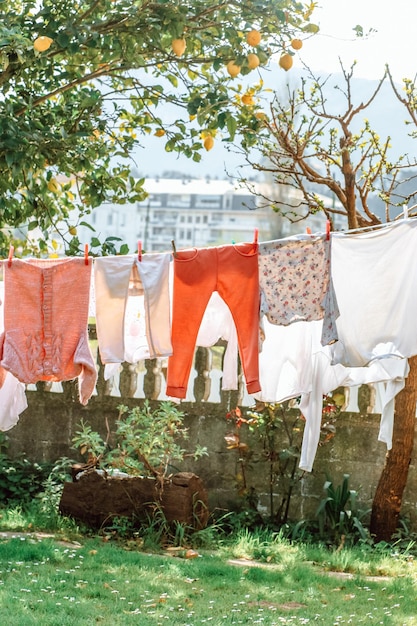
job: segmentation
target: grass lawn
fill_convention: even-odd
[[[369,552],[360,549],[332,551],[317,547],[295,546],[278,536],[252,536],[248,533],[243,533],[234,541],[222,544],[216,551],[200,550],[195,558],[185,559],[185,551],[175,550],[157,554],[145,553],[141,541],[112,542],[100,538],[80,539],[78,544],[34,535],[5,535],[0,538],[0,624],[10,626],[91,626],[95,624],[155,626],[164,624],[180,626],[246,624],[278,625],[287,624],[382,624],[388,626],[417,625],[417,569],[412,556],[395,554],[391,551]],[[262,559],[253,563],[248,557]]]

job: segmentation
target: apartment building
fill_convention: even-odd
[[[129,246],[131,252],[136,251],[139,239],[146,252],[170,250],[172,239],[177,248],[200,247],[253,240],[255,229],[259,230],[259,238],[265,240],[270,237],[270,217],[272,212],[270,207],[260,207],[257,197],[244,187],[238,187],[228,180],[155,178],[146,180],[145,186],[148,196],[144,201],[125,205],[106,203],[95,209],[89,220],[101,241],[107,237],[118,237]],[[87,242],[91,236],[91,230],[79,227],[79,238]]]
[[[172,240],[178,249],[190,247],[204,247],[253,240],[255,229],[259,229],[259,241],[282,238],[305,232],[308,227],[313,233],[326,231],[326,217],[322,212],[300,219],[309,211],[303,206],[302,193],[294,189],[286,190],[287,200],[294,204],[292,220],[275,213],[271,207],[262,197],[271,197],[271,189],[264,183],[251,183],[250,189],[235,184],[229,180],[172,178],[146,179],[145,186],[148,196],[144,201],[131,204],[121,204],[104,203],[92,212],[89,221],[95,230],[95,236],[102,241],[109,237],[116,237],[120,239],[116,247],[120,244],[127,244],[131,253],[137,250],[139,239],[144,251],[151,252],[172,250]],[[78,227],[78,236],[82,242],[88,243],[93,233],[88,227]],[[340,217],[335,224],[336,229],[346,228],[345,217]],[[324,203],[334,204],[331,198],[323,197]]]

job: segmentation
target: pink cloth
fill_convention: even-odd
[[[97,371],[88,342],[88,314],[92,259],[86,266],[84,258],[64,258],[62,259],[30,259],[26,261],[14,258],[9,266],[8,261],[3,262],[4,272],[4,331],[0,337],[0,365],[10,372],[20,381],[27,384],[39,381],[66,381],[78,377],[80,402],[85,405],[93,393],[97,377]]]

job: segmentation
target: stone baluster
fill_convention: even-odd
[[[125,362],[122,365],[122,370],[120,374],[119,387],[120,392],[122,397],[127,397],[131,398],[134,397],[137,389],[138,375],[136,366]]]
[[[155,358],[146,360],[145,363],[146,373],[144,377],[143,389],[145,398],[152,400],[157,400],[161,392],[163,375],[164,370],[162,366],[163,361]]]
[[[197,372],[197,375],[194,381],[193,391],[196,402],[207,401],[209,400],[211,389],[211,379],[210,375],[212,368],[212,352],[210,348],[198,347],[195,353],[195,368]]]

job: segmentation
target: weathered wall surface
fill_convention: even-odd
[[[369,509],[384,461],[386,450],[385,445],[378,442],[379,416],[354,413],[345,413],[338,418],[336,434],[329,442],[319,447],[312,474],[296,473],[289,515],[290,519],[298,520],[312,517],[323,494],[323,484],[328,476],[337,486],[345,473],[350,475],[349,487],[359,491],[359,500],[361,509]],[[31,461],[55,460],[63,456],[79,461],[76,451],[71,448],[71,440],[81,419],[87,421],[105,437],[108,426],[111,432],[118,415],[118,405],[122,403],[129,406],[140,404],[144,400],[101,395],[92,397],[86,407],[81,406],[76,398],[75,387],[69,384],[64,386],[64,393],[54,393],[40,390],[27,392],[29,407],[21,416],[18,424],[7,433],[9,441],[9,454],[14,457],[24,453]],[[203,479],[208,492],[211,511],[216,508],[229,510],[243,504],[237,489],[237,483],[242,480],[242,468],[237,450],[228,450],[224,437],[231,429],[231,423],[225,419],[226,405],[204,402],[182,403],[181,408],[186,414],[186,424],[190,430],[189,449],[198,443],[207,447],[209,454],[197,462],[189,461],[180,467],[173,467],[171,471],[184,470],[193,471]],[[240,431],[241,439],[249,446],[249,457],[245,465],[246,486],[254,488],[261,511],[268,511],[270,506],[269,481],[269,462],[256,434],[250,434],[243,426]],[[417,530],[417,478],[415,458],[410,468],[409,478],[404,500],[402,514],[411,519],[413,528]],[[274,488],[273,505],[276,511],[283,497],[279,486]],[[282,442],[277,448],[283,447],[286,437],[282,434]]]

